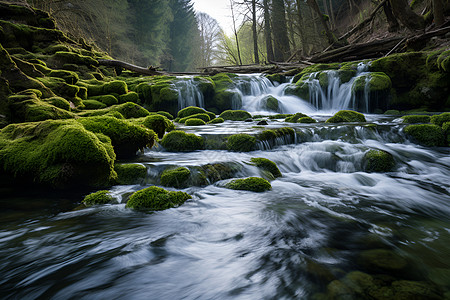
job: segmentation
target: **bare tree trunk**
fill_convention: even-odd
[[[329,44],[333,44],[336,40],[336,39],[333,34],[329,28],[327,23],[323,16],[317,3],[316,0],[307,0],[308,5],[316,12],[319,16],[320,21],[324,28]]]
[[[252,0],[252,22],[253,22],[252,26],[253,36],[254,56],[254,61],[257,65],[258,64],[260,63],[259,59],[258,46],[257,25],[256,12],[256,0]]]
[[[272,33],[271,27],[270,16],[268,1],[269,0],[264,0],[263,4],[264,8],[264,24],[265,22],[264,31],[266,45],[267,57],[268,62],[269,61],[273,61],[274,59],[274,55],[273,50],[271,33]]]
[[[238,35],[236,28],[234,13],[233,4],[233,0],[230,0],[231,11],[232,15],[233,27],[235,38],[237,49],[238,57],[240,66],[241,64],[242,66],[242,61],[240,53],[240,49]]]
[[[286,1],[287,7],[287,19],[289,27],[289,33],[290,41],[292,45],[293,52],[295,52],[297,47],[296,45],[294,31],[293,25],[294,23],[292,19],[291,8],[291,1]]]
[[[298,28],[301,41],[302,45],[303,54],[306,55],[310,54],[309,53],[307,46],[307,40],[304,28],[304,21],[302,16],[302,12],[300,2],[302,0],[296,0],[297,10],[298,24]]]
[[[416,14],[412,10],[408,4],[407,0],[390,0],[391,7],[394,14],[397,19],[406,27],[411,30],[420,30],[424,29],[425,25],[423,18]]]
[[[273,10],[272,15],[272,19],[274,38],[274,55],[275,61],[285,61],[290,56],[290,52],[289,41],[287,34],[287,29],[285,11],[284,0],[272,0],[272,8]]]
[[[442,0],[432,0],[433,10],[434,21],[436,26],[438,27],[444,24],[445,19],[444,14],[444,9]]]
[[[331,0],[329,0],[330,12],[330,18],[333,30],[335,27],[336,29],[336,22],[334,12],[333,5],[333,1]]]
[[[399,24],[397,20],[393,14],[391,6],[389,2],[388,1],[384,3],[383,9],[385,14],[389,25],[388,31],[390,32],[394,32],[398,30],[399,28]]]

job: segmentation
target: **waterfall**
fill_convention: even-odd
[[[198,87],[198,83],[194,79],[190,77],[183,77],[182,80],[175,81],[175,86],[178,91],[178,109],[180,110],[186,107],[191,106],[195,106],[205,108],[204,98],[202,93]]]

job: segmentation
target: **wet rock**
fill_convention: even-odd
[[[268,125],[268,124],[267,120],[262,120],[258,122],[257,125]]]

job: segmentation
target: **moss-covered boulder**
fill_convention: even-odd
[[[122,185],[141,184],[147,175],[147,168],[143,165],[139,164],[121,163],[117,163],[113,166],[117,174],[117,178],[116,183]]]
[[[302,80],[300,80],[295,84],[291,84],[286,87],[284,91],[285,95],[293,95],[307,101],[309,100],[310,96],[309,86],[307,82]]]
[[[206,124],[216,124],[223,123],[224,121],[224,119],[220,117],[213,119]]]
[[[70,102],[65,99],[64,98],[55,96],[56,97],[45,98],[47,99],[42,99],[42,101],[46,102],[56,107],[69,111],[71,110],[70,103]]]
[[[100,102],[105,104],[107,106],[117,105],[119,102],[117,98],[115,96],[111,95],[103,95],[101,96],[97,96],[91,97],[91,100],[96,100]]]
[[[284,74],[278,73],[274,73],[276,74],[272,74],[266,75],[266,78],[270,80],[273,84],[277,83],[280,84],[284,83],[286,80],[286,76]]]
[[[139,103],[139,95],[135,92],[131,91],[125,94],[119,95],[118,101],[120,102],[118,103],[127,103],[125,102]]]
[[[346,110],[342,110],[338,112],[332,117],[327,120],[326,123],[332,123],[351,122],[366,122],[366,120],[363,114],[354,111]]]
[[[227,138],[227,140],[226,145],[228,150],[238,152],[247,152],[255,150],[256,144],[256,139],[255,137],[248,134],[236,134]]]
[[[247,177],[249,178],[241,179],[236,179],[231,181],[224,186],[227,188],[237,190],[243,190],[257,192],[262,192],[270,190],[272,187],[270,183],[265,179],[258,177]]]
[[[98,116],[96,117],[87,117],[78,119],[77,121],[90,131],[103,134],[110,138],[116,154],[119,158],[135,157],[137,151],[154,145],[157,136],[154,131],[143,127],[132,124],[129,122],[108,116]]]
[[[180,152],[200,150],[204,148],[204,142],[203,137],[193,134],[186,133],[182,131],[176,130],[170,132],[164,136],[160,143],[167,151],[176,152]]]
[[[262,170],[270,173],[272,177],[277,178],[277,177],[281,177],[282,175],[276,164],[272,161],[268,159],[264,158],[251,158],[251,163]]]
[[[427,115],[407,115],[402,117],[403,120],[402,123],[414,124],[421,123],[430,123],[431,117]]]
[[[303,117],[298,119],[297,122],[297,123],[301,123],[308,124],[314,123],[318,122],[314,119],[308,116],[307,117]]]
[[[198,114],[206,114],[206,110],[205,110],[202,108],[194,106],[191,106],[184,108],[179,111],[178,111],[177,115],[180,119],[183,118],[193,115]]]
[[[84,109],[90,110],[94,110],[106,108],[107,106],[107,105],[99,101],[95,100],[83,100],[82,102],[84,106]]]
[[[78,115],[83,117],[92,116],[113,115],[116,113],[120,114],[122,117],[127,119],[134,118],[141,118],[150,115],[150,112],[141,106],[131,102],[127,102],[127,103],[116,105],[103,109],[92,111],[79,113],[81,114]]]
[[[8,174],[21,179],[28,179],[38,183],[58,188],[88,186],[106,186],[117,177],[114,168],[114,161],[116,157],[112,146],[110,138],[100,133],[96,133],[86,130],[81,124],[74,120],[48,120],[41,122],[14,124],[9,125],[0,131],[0,167]]]
[[[263,110],[278,112],[280,108],[279,101],[274,97],[270,95],[268,95],[261,100],[261,106]]]
[[[423,145],[432,147],[437,146],[445,146],[446,143],[444,133],[441,127],[436,125],[428,124],[422,124],[418,125],[411,125],[407,126],[404,130],[407,135],[413,138],[413,140]]]
[[[189,116],[179,119],[178,123],[184,123],[188,120],[193,118],[198,119],[200,119],[204,121],[205,123],[210,121],[211,120],[209,115],[205,113],[200,113],[196,114],[190,115]]]
[[[157,134],[160,139],[163,138],[163,137],[165,133],[173,130],[174,128],[172,121],[161,115],[157,114],[152,114],[144,118],[134,119],[129,120],[134,124],[137,124],[142,125],[149,129],[153,130]]]
[[[161,175],[161,185],[169,187],[173,187],[178,188],[186,187],[186,184],[191,174],[190,170],[184,167],[179,167],[177,168],[169,168],[163,171]]]
[[[234,164],[228,163],[213,163],[215,164],[210,164],[204,165],[200,167],[204,175],[208,182],[212,184],[213,183],[221,180],[228,179],[234,177],[234,176],[238,170],[238,169]]]
[[[295,136],[295,130],[289,127],[281,127],[283,128],[265,130],[258,134],[257,138],[259,141],[263,141],[268,142],[272,147],[275,143],[276,139],[280,138],[284,140],[284,142],[294,142]]]
[[[303,118],[308,117],[308,116],[302,113],[297,113],[293,115],[291,115],[285,118],[285,122],[296,123],[297,123],[299,119]]]
[[[185,125],[188,126],[199,126],[206,125],[205,121],[202,120],[197,118],[191,118],[187,120],[186,119]]]
[[[395,165],[395,161],[392,155],[386,151],[380,150],[375,150],[373,149],[366,152],[364,156],[364,168],[366,172],[391,172]]]
[[[85,197],[82,202],[85,206],[101,205],[108,204],[113,204],[118,203],[116,199],[110,195],[108,190],[102,190],[90,194],[86,196]]]
[[[442,127],[442,125],[446,122],[450,122],[450,112],[446,112],[438,115],[435,115],[431,116],[431,120],[430,118],[431,123]]]
[[[61,67],[66,64],[71,64],[91,66],[98,66],[98,61],[92,57],[83,55],[74,52],[60,51],[56,51],[58,52],[54,53],[51,59],[54,64]]]
[[[222,112],[219,117],[224,119],[225,120],[240,121],[244,121],[250,118],[252,118],[251,114],[245,111],[241,110],[227,110],[223,112]]]
[[[177,207],[184,203],[187,200],[192,198],[189,194],[179,191],[168,191],[164,189],[159,187],[151,186],[151,187],[138,191],[132,194],[127,202],[126,207],[129,208],[139,210],[145,210],[158,211],[167,209]]]
[[[379,72],[373,72],[368,74],[360,76],[353,82],[352,88],[353,92],[364,92],[367,87],[369,92],[373,93],[374,92],[378,92],[389,91],[392,85],[390,78],[385,73]]]
[[[118,80],[114,80],[106,83],[103,86],[103,93],[106,94],[114,94],[123,95],[127,93],[128,92],[128,88],[126,82]]]

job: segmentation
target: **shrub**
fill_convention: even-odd
[[[101,205],[105,204],[116,203],[118,202],[108,193],[110,192],[106,190],[103,190],[92,193],[86,196],[82,202],[85,206]]]
[[[431,118],[427,115],[407,115],[402,117],[403,121],[403,123],[411,123],[409,124],[418,123],[429,123]]]
[[[161,145],[168,151],[178,152],[189,151],[200,150],[204,148],[204,141],[202,137],[194,134],[189,134],[182,131],[175,130],[165,135],[161,141]]]
[[[404,130],[406,134],[410,136],[420,144],[427,146],[445,146],[445,139],[443,131],[439,126],[430,124],[421,124],[419,125],[411,125],[407,126]]]
[[[326,123],[332,123],[351,122],[366,122],[366,120],[363,114],[354,111],[346,110],[342,110],[338,112],[332,117],[327,120]]]
[[[245,111],[241,110],[227,110],[223,112],[222,112],[219,117],[223,118],[225,120],[240,121],[244,121],[247,119],[252,118],[251,114]]]
[[[268,159],[264,158],[252,158],[251,161],[252,164],[259,168],[263,170],[271,173],[273,177],[278,178],[276,177],[281,177],[282,175],[276,164],[272,161]]]
[[[153,186],[136,192],[131,195],[125,207],[140,210],[152,210],[157,211],[177,207],[182,204],[187,200],[192,198],[189,194],[179,191],[168,191],[162,188]]]
[[[206,124],[203,120],[195,118],[190,119],[186,120],[185,125],[188,126],[197,126],[206,125]]]
[[[226,188],[237,190],[244,190],[256,192],[263,192],[271,189],[272,187],[270,183],[265,179],[257,177],[248,177],[250,178],[241,179],[237,179],[233,180],[225,185]]]
[[[177,168],[171,168],[164,170],[162,174],[161,175],[161,185],[170,187],[174,187],[179,188],[184,187],[191,174],[190,170],[184,167],[179,167]]]
[[[238,152],[248,152],[254,150],[256,143],[256,138],[253,136],[246,134],[236,134],[229,137],[228,138],[226,143],[227,147],[228,150]]]
[[[381,150],[370,150],[364,154],[364,167],[366,172],[391,172],[395,165],[394,157],[389,153],[385,151]]]

